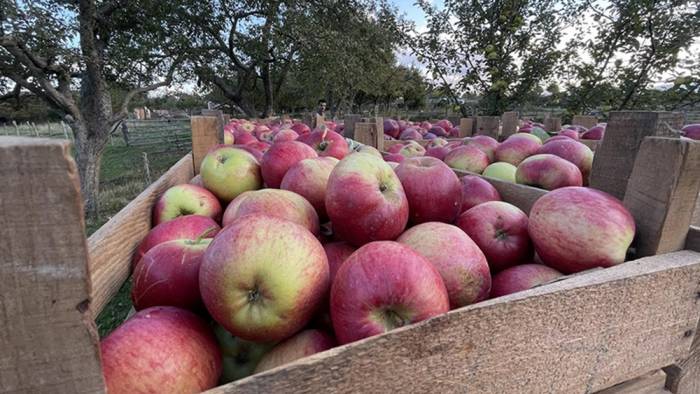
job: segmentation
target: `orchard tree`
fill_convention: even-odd
[[[516,0],[504,2],[499,0],[445,0],[443,6],[439,8],[424,0],[418,3],[426,15],[427,31],[414,33],[406,42],[414,54],[426,65],[434,81],[447,92],[456,105],[460,103],[459,98],[464,94],[480,96],[481,111],[486,114],[499,115],[506,110],[523,104],[539,86],[551,76],[554,67],[564,55],[556,47],[562,36],[562,30],[573,9],[568,3],[556,0]],[[464,116],[468,115],[467,107],[459,105]]]
[[[179,37],[171,32],[179,27],[177,21],[166,17],[170,11],[179,7],[176,3],[116,0],[107,1],[91,0],[62,1],[38,0],[27,2],[0,0],[0,75],[10,92],[27,91],[44,100],[50,107],[59,112],[74,134],[78,170],[87,213],[92,216],[98,213],[99,172],[101,156],[112,132],[128,114],[129,103],[136,96],[169,84],[179,61],[180,44],[169,37]],[[110,89],[117,87],[129,90],[120,103],[112,103]]]

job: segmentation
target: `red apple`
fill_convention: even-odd
[[[533,259],[533,247],[528,232],[528,217],[524,212],[515,206],[501,201],[490,201],[478,205],[461,214],[455,224],[462,229],[479,247],[485,255],[492,272],[500,271],[508,267],[520,264]]]
[[[307,125],[303,123],[295,123],[291,125],[291,129],[295,131],[300,136],[311,132],[311,128]]]
[[[258,142],[258,139],[253,135],[249,133],[242,133],[237,135],[239,136],[235,139],[234,143],[237,145],[245,145],[251,143]]]
[[[415,129],[413,128],[409,128],[401,132],[399,139],[404,140],[422,140],[423,136]]]
[[[294,130],[290,129],[282,129],[275,133],[275,134],[273,138],[273,142],[291,141],[296,140],[299,136]]]
[[[333,242],[323,245],[329,263],[330,283],[332,284],[335,278],[336,273],[342,264],[356,249],[346,242]]]
[[[454,126],[451,121],[450,121],[446,119],[443,119],[434,124],[444,129],[445,130],[451,130]]]
[[[461,203],[460,214],[479,204],[490,201],[501,201],[500,193],[497,190],[493,185],[481,177],[472,175],[466,175],[460,178],[461,186]]]
[[[496,148],[495,153],[496,161],[509,163],[513,165],[518,166],[523,160],[532,155],[542,146],[541,141],[536,137],[530,134],[519,133],[509,137]]]
[[[583,182],[586,184],[592,167],[593,157],[593,151],[585,145],[572,139],[566,140],[547,141],[538,151],[537,154],[552,154],[562,158],[570,162],[578,167],[582,175]]]
[[[578,140],[579,138],[579,134],[576,130],[570,129],[564,129],[558,133],[558,136],[562,136],[567,137],[571,139]]]
[[[398,154],[404,146],[404,143],[397,143],[391,146],[387,149],[387,153],[392,154]]]
[[[197,174],[199,175],[194,176],[188,183],[192,185],[198,186],[204,188],[202,179],[201,174]]]
[[[516,172],[516,182],[522,184],[535,186],[550,190],[568,186],[582,186],[583,180],[581,172],[577,166],[566,160],[552,154],[537,154],[524,160],[518,166]]]
[[[394,138],[398,138],[399,136],[400,131],[398,123],[395,120],[386,118],[383,121],[383,125],[384,133]]]
[[[318,215],[311,204],[299,194],[287,190],[271,189],[264,189],[243,193],[229,204],[224,213],[222,221],[222,226],[227,227],[240,218],[252,214],[262,214],[271,216],[290,221],[302,226],[315,235],[319,235],[320,231]]]
[[[244,150],[227,146],[221,146],[213,149],[205,156],[201,164],[200,171],[205,188],[210,191],[221,200],[225,202],[229,202],[244,191],[259,189],[262,185],[261,168],[254,156]]]
[[[329,269],[326,255],[319,241],[305,228],[289,221],[266,215],[250,214],[237,220],[223,230],[211,243],[205,254],[200,270],[200,288],[203,301],[212,318],[234,335],[250,341],[275,341],[288,338],[307,324],[327,295],[329,287]]]
[[[430,318],[449,311],[449,300],[447,291],[438,271],[428,260],[407,246],[391,241],[381,241],[367,244],[351,255],[340,268],[331,289],[331,316],[335,333],[340,345],[389,331],[393,329]]]
[[[333,157],[318,157],[320,158],[307,159],[300,161],[289,169],[285,175],[280,186],[281,189],[292,191],[300,195],[310,202],[316,211],[321,221],[325,222],[327,218],[325,206],[325,198],[328,179],[331,172],[339,160]]]
[[[592,140],[602,140],[605,132],[605,127],[600,125],[598,125],[591,128],[580,136],[581,139]]]
[[[262,175],[267,187],[275,188],[279,188],[282,180],[288,169],[298,162],[305,159],[318,157],[315,151],[310,146],[298,141],[286,141],[273,144],[267,152],[266,151],[261,162]]]
[[[131,292],[131,296],[135,310],[139,310],[154,306],[174,306],[195,311],[201,310],[203,305],[201,300],[199,288],[199,270],[202,258],[211,240],[207,239],[190,240],[186,239],[180,239],[162,243],[149,250],[135,267]]]
[[[181,184],[170,188],[159,198],[154,207],[152,222],[154,226],[163,222],[187,215],[200,215],[210,217],[217,221],[221,218],[222,209],[221,205],[217,198],[210,192],[206,189],[192,184]]]
[[[446,137],[449,135],[448,134],[447,130],[442,127],[437,125],[433,125],[428,131],[428,132],[433,134],[438,137]]]
[[[408,200],[409,208],[409,215],[411,222],[415,224],[434,221],[452,223],[459,213],[461,202],[461,186],[458,178],[448,166],[437,158],[429,157],[416,157],[404,160],[395,170],[396,174],[400,180]]]
[[[205,391],[216,386],[221,370],[221,354],[213,334],[206,322],[192,312],[173,307],[161,306],[146,309],[138,312],[101,341],[100,346],[103,373],[107,392],[111,393],[177,393]]]
[[[684,126],[681,130],[684,136],[688,138],[696,140],[700,140],[700,123],[696,124],[689,124]]]
[[[321,157],[333,157],[340,160],[349,154],[349,147],[347,142],[342,135],[327,129],[316,131],[300,137],[299,141],[311,146],[317,153]]]
[[[493,298],[526,290],[551,281],[562,276],[560,272],[541,264],[524,264],[508,268],[500,272],[493,277],[491,292],[491,298]]]
[[[384,161],[372,155],[364,153],[355,153],[346,157],[338,163],[330,175],[327,188],[325,204],[328,215],[332,222],[335,234],[339,237],[357,246],[376,240],[386,240],[395,239],[404,229],[408,220],[409,206],[404,190],[399,179],[392,168]]]
[[[609,267],[623,262],[635,233],[635,220],[619,200],[603,192],[594,189],[582,187],[564,187],[550,192],[539,198],[532,207],[530,214],[529,231],[538,255],[545,264],[564,273],[573,273],[596,267]]]
[[[462,307],[488,298],[491,282],[490,272],[486,257],[476,244],[458,227],[448,224],[437,222],[428,222],[413,227],[404,232],[396,241],[406,245],[430,261],[440,273],[448,293],[451,309]]]
[[[385,160],[388,162],[400,163],[404,161],[405,158],[406,157],[398,153],[390,153],[385,156]]]
[[[490,162],[495,162],[495,149],[499,146],[499,142],[493,138],[488,136],[480,135],[472,137],[466,137],[463,141],[463,145],[473,145],[484,152],[487,156]]]
[[[474,146],[470,145],[464,145],[451,150],[445,157],[444,160],[445,164],[454,169],[462,170],[480,174],[490,163],[486,153]]]
[[[179,239],[184,239],[195,240],[204,235],[205,238],[213,238],[220,229],[220,227],[214,220],[209,217],[198,215],[186,215],[160,224],[154,227],[146,236],[142,241],[135,253],[132,260],[132,267],[136,265],[147,251],[159,244],[169,241]]]
[[[323,331],[315,329],[307,329],[282,342],[277,345],[264,355],[258,364],[255,373],[262,372],[291,362],[329,349],[335,346],[335,340],[329,335]]]

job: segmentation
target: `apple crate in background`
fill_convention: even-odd
[[[611,268],[587,271],[540,287],[464,307],[426,321],[340,347],[213,389],[209,393],[357,392],[600,393],[700,393],[700,337],[697,333],[700,314],[700,228],[688,227],[700,186],[700,143],[672,138],[649,137],[681,121],[675,113],[614,113],[592,167],[597,187],[622,198],[636,219],[639,236],[635,243],[637,259]],[[104,391],[94,319],[128,277],[132,253],[149,230],[152,204],[165,189],[193,178],[203,154],[221,139],[222,117],[193,117],[193,150],[86,241],[77,172],[67,141],[0,137],[0,171],[5,187],[0,188],[0,335],[0,392],[92,393]],[[521,185],[501,183],[496,185],[504,199],[527,211],[544,190]]]

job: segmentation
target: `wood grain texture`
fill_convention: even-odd
[[[518,120],[519,114],[515,111],[511,111],[509,112],[505,112],[501,117],[501,138],[505,139],[509,136],[516,133],[518,130],[518,125],[519,121]]]
[[[92,285],[91,298],[91,310],[96,317],[129,276],[132,256],[134,251],[151,228],[151,210],[157,199],[169,188],[175,185],[186,183],[193,177],[192,154],[187,154],[156,181],[147,188],[91,236],[88,240],[90,260],[90,272]]]
[[[646,256],[666,253],[683,249],[700,187],[700,143],[694,141],[675,138],[647,137],[643,142],[636,159],[633,170],[629,179],[623,202],[633,215],[637,226],[635,243],[637,256]]]
[[[665,387],[675,394],[695,394],[700,393],[700,335],[697,334],[700,330],[700,320],[695,330],[694,342],[691,346],[689,357],[682,361],[664,369],[668,377]]]
[[[458,309],[424,322],[324,352],[240,381],[211,390],[209,394],[246,392],[295,393],[335,392],[340,393],[374,392],[551,393],[588,393],[610,387],[682,359],[688,354],[692,339],[686,332],[695,328],[700,310],[696,297],[699,287],[700,253],[684,251],[662,256],[655,256],[584,274],[529,290]]]
[[[644,375],[619,384],[609,388],[597,392],[594,394],[670,394],[672,393],[665,388],[666,377],[667,377],[663,370],[658,370]]]
[[[577,140],[582,143],[588,147],[593,151],[595,152],[598,147],[599,145],[600,147],[600,141],[596,140],[591,140],[579,139],[581,140]]]
[[[544,125],[545,131],[552,132],[559,132],[561,129],[562,124],[561,119],[562,118],[556,117],[549,117],[544,119],[543,123]]]
[[[599,123],[597,117],[593,116],[581,115],[575,115],[572,120],[572,125],[578,125],[583,126],[587,128],[590,128],[595,126]]]
[[[459,124],[460,134],[460,138],[464,138],[467,137],[472,136],[474,126],[474,122],[473,118],[461,118]]]
[[[100,391],[104,386],[99,360],[98,338],[94,322],[87,310],[90,288],[88,269],[88,253],[85,240],[82,201],[79,190],[79,176],[67,142],[56,140],[0,137],[0,178],[5,186],[0,189],[0,281],[0,392],[53,393],[88,393]]]
[[[486,135],[498,140],[500,133],[500,117],[496,116],[476,116],[476,128],[475,135]]]
[[[627,181],[631,175],[637,153],[644,138],[648,136],[673,136],[672,128],[678,129],[682,126],[683,115],[679,113],[659,112],[627,111],[623,112],[611,112],[609,120],[604,137],[595,153],[590,180],[590,186],[608,193],[622,200],[627,187]]]
[[[355,124],[355,131],[354,133],[356,141],[366,145],[372,146],[381,151],[384,149],[383,121],[380,126],[381,130],[378,130],[378,123],[374,122],[361,122]]]
[[[223,142],[223,138],[219,138],[219,132],[221,121],[219,117],[215,116],[194,116],[191,118],[192,140],[192,146],[193,168],[195,174],[199,173],[202,160],[210,149],[214,146]]]
[[[343,135],[348,138],[355,139],[355,127],[356,123],[360,122],[361,118],[361,115],[351,114],[345,116],[344,121],[344,128]]]
[[[467,175],[474,175],[479,176],[491,183],[498,191],[501,196],[502,200],[507,202],[516,206],[528,214],[534,202],[546,193],[546,190],[530,186],[512,183],[495,178],[488,177],[483,175],[460,170],[452,170],[460,177]]]

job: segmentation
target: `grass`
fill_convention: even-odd
[[[118,212],[148,186],[144,164],[143,152],[147,152],[152,182],[154,181],[181,158],[186,153],[176,151],[158,154],[155,150],[163,150],[163,145],[159,144],[152,147],[128,147],[122,144],[115,143],[107,147],[102,158],[100,173],[99,215],[95,218],[86,219],[86,232],[88,236],[92,234]],[[130,298],[131,280],[129,279],[122,286],[118,292],[106,306],[96,319],[96,323],[101,337],[105,336],[125,320],[132,306]]]

